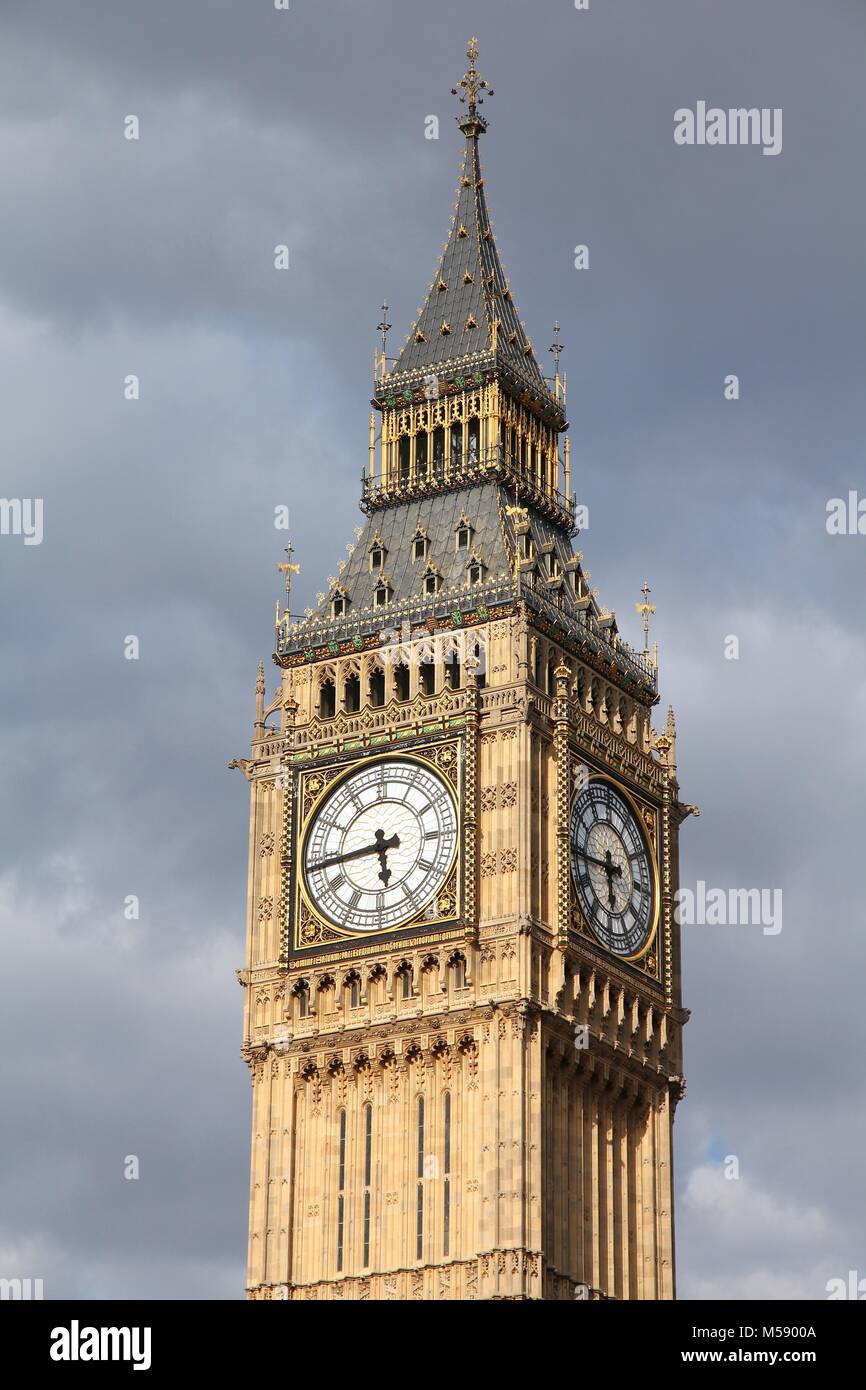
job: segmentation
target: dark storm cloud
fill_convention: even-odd
[[[256,661],[267,654],[281,545],[272,508],[289,503],[302,571],[297,598],[307,604],[351,539],[366,439],[371,353],[383,294],[398,344],[407,331],[446,232],[460,156],[450,95],[471,28],[495,91],[483,151],[489,201],[517,301],[544,364],[554,318],[563,323],[576,484],[591,521],[579,543],[604,601],[638,642],[632,605],[646,576],[657,601],[663,696],[677,706],[681,784],[703,814],[684,828],[683,883],[784,889],[784,928],[685,928],[688,1098],[677,1116],[679,1275],[683,1295],[822,1297],[825,1281],[863,1262],[864,1230],[856,1155],[863,1145],[862,916],[858,842],[864,768],[863,538],[826,536],[825,501],[862,484],[864,338],[862,12],[841,3],[728,3],[518,4],[293,3],[287,15],[244,3],[90,3],[4,9],[0,50],[0,168],[5,194],[0,249],[0,374],[4,495],[45,498],[45,542],[37,548],[3,536],[3,993],[5,1149],[0,1274],[45,1277],[47,1295],[234,1296],[243,1288],[248,1108],[246,1073],[238,1061],[246,862],[246,785],[224,765],[249,738]],[[784,108],[784,151],[676,148],[672,112],[697,101]],[[123,1156],[140,1154],[141,1181],[123,1181]],[[726,373],[741,376],[740,402],[722,400]],[[140,142],[122,140],[126,114],[141,117]],[[590,271],[572,269],[575,244],[590,245]],[[128,633],[141,638],[141,661],[121,659]],[[291,271],[272,269],[279,242],[291,246]],[[738,1183],[721,1175],[724,1154],[740,1156]],[[740,635],[740,661],[722,659],[727,633]],[[128,372],[141,377],[141,400],[122,398]],[[140,895],[141,920],[123,919],[124,897]],[[426,115],[439,115],[441,139],[424,140]]]

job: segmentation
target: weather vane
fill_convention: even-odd
[[[650,655],[649,644],[649,632],[650,616],[656,612],[656,606],[648,602],[649,595],[652,591],[646,580],[641,590],[645,602],[635,604],[635,610],[643,619],[644,641],[644,655],[648,660]]]
[[[381,334],[382,346],[382,356],[385,357],[387,341],[387,335],[392,326],[387,320],[388,304],[386,299],[382,305],[382,319],[377,326],[377,331]]]
[[[559,340],[560,326],[557,320],[554,325],[554,341],[549,350],[554,356],[556,374],[559,375],[559,369],[560,357],[563,350],[564,346]]]
[[[277,563],[277,570],[285,575],[285,600],[283,622],[290,617],[290,597],[292,576],[300,573],[300,565],[292,562],[292,556],[294,552],[293,544],[290,539],[285,549],[288,561]],[[278,600],[276,624],[278,628],[280,624],[279,609],[279,601]]]
[[[387,358],[386,354],[387,336],[392,326],[387,317],[388,307],[388,301],[384,300],[382,306],[382,318],[380,322],[377,326],[377,330],[381,335],[381,356],[380,360],[382,377],[387,369]]]
[[[473,36],[470,40],[467,49],[467,56],[469,60],[469,69],[457,85],[451,89],[453,95],[458,95],[461,103],[468,104],[469,113],[470,117],[475,118],[477,114],[477,107],[483,104],[484,99],[481,93],[485,91],[490,97],[494,94],[493,89],[489,88],[487,82],[476,71],[475,64],[478,54],[477,38]]]

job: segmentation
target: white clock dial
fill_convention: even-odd
[[[605,780],[595,780],[574,798],[571,817],[571,857],[573,881],[584,916],[600,942],[610,951],[621,956],[634,956],[644,948],[650,938],[655,920],[656,888],[651,856],[644,833],[626,798]]]
[[[457,850],[458,826],[456,802],[446,782],[427,765],[406,759],[385,758],[353,771],[339,781],[315,811],[304,842],[303,867],[308,895],[319,912],[336,926],[358,932],[375,932],[397,927],[427,911],[437,916],[437,897],[448,876]]]

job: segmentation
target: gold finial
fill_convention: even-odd
[[[648,598],[651,590],[646,580],[641,590],[645,602],[635,604],[635,611],[643,617],[644,643],[644,656],[648,661],[650,656],[649,641],[649,632],[650,616],[656,612],[656,606],[649,603]]]
[[[505,510],[507,516],[513,518],[515,529],[520,526],[522,534],[523,528],[528,527],[529,521],[528,509],[517,505],[506,505]],[[515,542],[512,565],[512,572],[515,583],[519,579],[521,562],[522,558],[517,543]]]
[[[283,619],[284,623],[289,614],[292,576],[300,573],[300,565],[292,562],[292,556],[294,552],[293,542],[289,541],[285,549],[288,561],[277,563],[277,570],[285,575],[285,610]],[[279,608],[279,600],[277,606],[277,626],[280,627]]]
[[[459,122],[461,127],[467,134],[477,134],[486,129],[486,122],[478,113],[477,108],[483,104],[484,98],[481,93],[494,94],[486,81],[478,74],[475,65],[478,54],[477,38],[473,36],[470,40],[466,51],[469,62],[468,70],[452,90],[452,94],[458,95],[461,103],[468,104],[468,119]]]
[[[264,726],[264,708],[266,688],[265,681],[264,663],[260,662],[258,666],[255,690],[255,721],[257,729],[262,729]]]
[[[386,354],[387,340],[387,336],[392,326],[388,321],[388,303],[385,299],[381,307],[382,317],[380,322],[377,326],[377,331],[381,334],[380,376],[384,377],[387,370],[387,358]]]

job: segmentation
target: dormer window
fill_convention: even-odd
[[[420,530],[416,532],[412,542],[412,557],[413,563],[422,560],[426,559],[429,548],[429,538]]]
[[[377,536],[370,545],[369,550],[369,557],[370,571],[374,573],[383,569],[386,552],[384,544],[378,536]]]
[[[441,586],[442,581],[441,576],[435,568],[429,567],[424,571],[423,578],[423,590],[426,595],[435,595]]]
[[[554,551],[548,555],[547,559],[548,577],[551,579],[558,579],[561,575],[561,567],[559,559]]]
[[[467,563],[467,580],[470,585],[481,584],[486,570],[486,566],[483,558],[477,551],[473,550]]]
[[[465,515],[461,517],[456,530],[456,550],[468,550],[471,546],[474,529]]]
[[[343,617],[346,613],[347,601],[345,595],[341,593],[337,593],[332,597],[331,604],[331,617],[335,619]]]
[[[391,596],[391,586],[387,581],[381,580],[374,588],[374,606],[377,608],[383,608],[388,606]]]
[[[534,557],[534,543],[531,535],[527,532],[519,538],[519,552],[521,560],[532,560]]]

